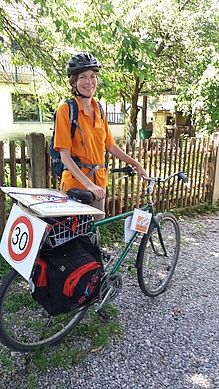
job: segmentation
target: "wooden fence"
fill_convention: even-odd
[[[184,171],[189,178],[190,190],[180,181],[175,179],[164,186],[156,186],[153,195],[153,199],[156,211],[175,208],[193,206],[202,202],[212,203],[219,199],[219,193],[218,189],[219,181],[218,142],[219,134],[214,138],[199,138],[176,139],[159,139],[141,140],[139,144],[134,141],[132,145],[128,142],[120,147],[143,165],[151,177],[156,176],[164,177],[176,171]],[[27,136],[27,142],[11,141],[6,151],[4,142],[0,142],[0,187],[4,184],[10,186],[58,188],[59,183],[57,178],[51,175],[51,164],[47,142],[45,142],[43,134],[32,133]],[[137,176],[120,180],[121,174],[110,174],[110,168],[123,165],[123,163],[107,153],[106,158],[109,175],[109,185],[107,189],[106,208],[106,215],[112,215],[127,211],[145,204],[146,182],[139,181]],[[10,204],[5,200],[5,196],[1,191],[0,220],[0,235],[1,235],[6,221],[7,215],[10,210]]]

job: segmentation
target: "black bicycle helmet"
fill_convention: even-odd
[[[80,72],[86,70],[91,69],[97,72],[99,72],[99,71],[101,67],[97,59],[91,54],[84,52],[86,53],[80,53],[75,55],[71,57],[68,63],[66,68],[68,77],[72,75],[78,74]]]

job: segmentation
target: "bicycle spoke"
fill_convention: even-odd
[[[13,270],[14,274],[13,276],[8,275],[8,282],[4,281],[0,290],[0,338],[3,343],[14,350],[23,351],[29,351],[33,350],[37,347],[41,348],[50,345],[57,343],[60,339],[68,334],[71,330],[83,317],[88,307],[84,307],[76,311],[75,310],[70,313],[52,317],[44,310],[44,308],[34,301],[29,290],[29,284]]]
[[[168,284],[174,272],[178,257],[180,237],[178,225],[176,219],[169,213],[165,213],[160,219],[160,231],[163,242],[162,242],[156,224],[151,231],[148,239],[147,235],[143,237],[142,243],[139,249],[139,254],[141,258],[138,274],[139,284],[143,292],[150,297],[155,296],[164,291]]]

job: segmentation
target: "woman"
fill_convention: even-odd
[[[106,190],[108,182],[105,164],[105,150],[106,150],[121,160],[136,167],[139,176],[147,176],[146,172],[139,163],[119,149],[114,143],[113,137],[109,128],[105,114],[101,117],[99,106],[93,97],[96,91],[98,80],[97,74],[101,67],[95,57],[87,53],[81,53],[71,57],[67,66],[67,73],[72,90],[72,94],[78,105],[78,121],[76,131],[73,139],[71,139],[70,132],[69,108],[67,103],[61,104],[57,111],[56,122],[56,128],[54,146],[60,153],[62,161],[66,168],[62,173],[61,188],[65,191],[71,188],[80,188],[90,190],[95,195],[95,200],[91,205],[104,211]],[[76,157],[82,164],[95,165],[96,167],[95,173],[88,177],[90,171],[88,167],[79,168],[72,157]]]

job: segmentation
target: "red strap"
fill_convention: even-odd
[[[82,276],[89,271],[92,270],[99,268],[100,268],[100,264],[95,261],[94,261],[87,264],[81,266],[68,276],[66,280],[65,281],[63,289],[63,294],[64,294],[68,297],[69,297],[73,296],[75,287]]]
[[[36,287],[40,287],[47,286],[47,263],[43,260],[41,258],[37,258],[37,264],[39,264],[41,268],[41,270],[39,276],[37,280]]]
[[[71,228],[74,233],[76,233],[77,226],[78,224],[78,220],[77,216],[74,216],[73,220],[74,220],[72,224],[72,227]]]

